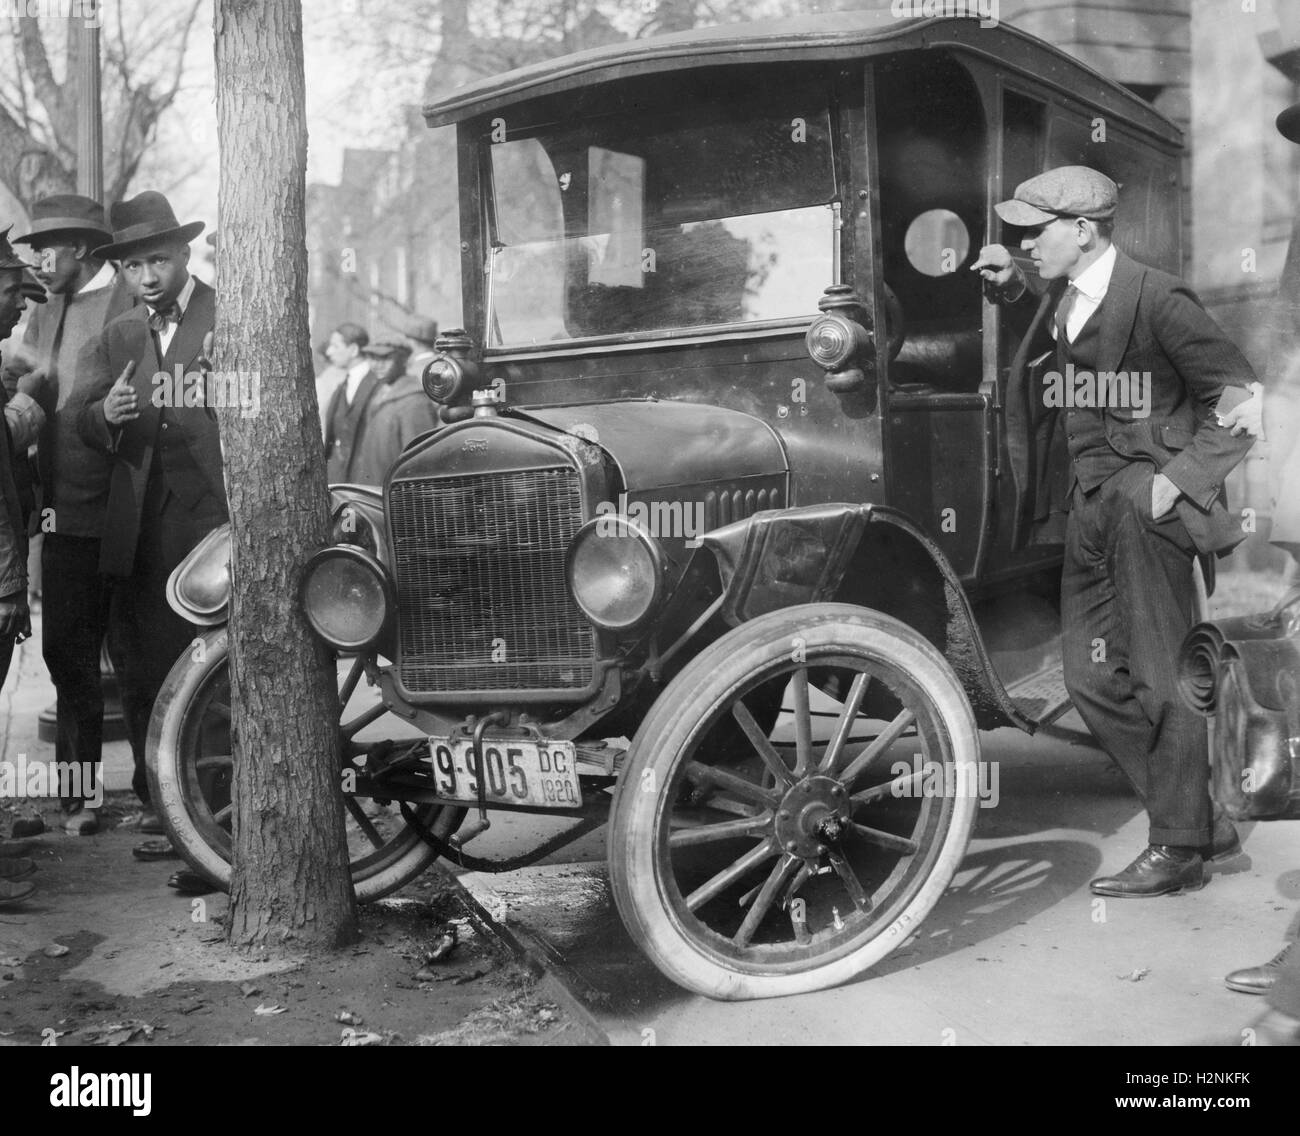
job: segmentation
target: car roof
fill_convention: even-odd
[[[446,93],[424,106],[425,119],[430,127],[461,121],[539,97],[632,77],[712,66],[849,60],[924,48],[948,47],[983,56],[1002,69],[1028,74],[1126,121],[1175,146],[1181,145],[1181,129],[1142,99],[1042,39],[1000,22],[986,29],[976,18],[898,18],[883,3],[880,7],[762,22],[734,23],[613,44],[552,59],[485,78]]]

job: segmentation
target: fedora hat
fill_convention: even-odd
[[[110,209],[109,216],[113,231],[112,243],[97,250],[99,256],[109,259],[121,259],[133,248],[165,238],[174,238],[187,244],[205,228],[204,222],[179,223],[171,206],[164,195],[155,191],[145,191],[134,198],[114,204]]]
[[[1296,103],[1282,111],[1276,118],[1276,127],[1283,136],[1293,143],[1300,143],[1300,103]]]
[[[97,248],[111,241],[112,233],[105,221],[103,207],[91,198],[74,194],[50,195],[37,201],[31,209],[31,225],[28,232],[13,238],[14,243],[43,244],[51,235],[63,233],[77,233],[93,239],[92,248]]]
[[[21,292],[26,298],[38,303],[46,302],[45,290],[31,273],[26,261],[17,255],[12,248],[8,236],[12,226],[8,226],[0,232],[0,271],[16,270],[21,272],[20,281]]]

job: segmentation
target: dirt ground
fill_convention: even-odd
[[[164,884],[182,860],[136,861],[131,850],[142,838],[119,823],[133,807],[130,793],[110,793],[100,814],[112,827],[93,837],[67,837],[58,826],[55,806],[44,810],[49,829],[28,853],[37,865],[35,896],[23,905],[0,911],[0,1044],[17,1045],[494,1045],[585,1044],[589,1037],[539,991],[534,977],[476,928],[458,888],[438,870],[427,873],[396,896],[361,909],[359,943],[334,954],[269,961],[243,957],[224,943],[225,894],[185,898]],[[12,801],[0,802],[0,832],[8,833],[15,814]],[[438,962],[426,959],[452,933],[457,945]]]

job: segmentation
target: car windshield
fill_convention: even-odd
[[[533,346],[589,337],[715,327],[816,315],[818,297],[834,281],[835,183],[828,101],[823,89],[672,111],[614,114],[577,123],[546,126],[491,142],[492,228],[488,268],[489,344],[499,347]]]

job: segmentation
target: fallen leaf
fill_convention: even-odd
[[[425,965],[439,962],[447,958],[456,947],[458,939],[456,926],[451,925],[440,935],[428,952],[424,960]]]
[[[259,1003],[253,1012],[258,1015],[275,1015],[287,1012],[287,1008],[274,1005],[268,1006]]]
[[[1116,976],[1121,980],[1135,982],[1139,982],[1147,976],[1150,972],[1149,968],[1138,968],[1127,974]]]

